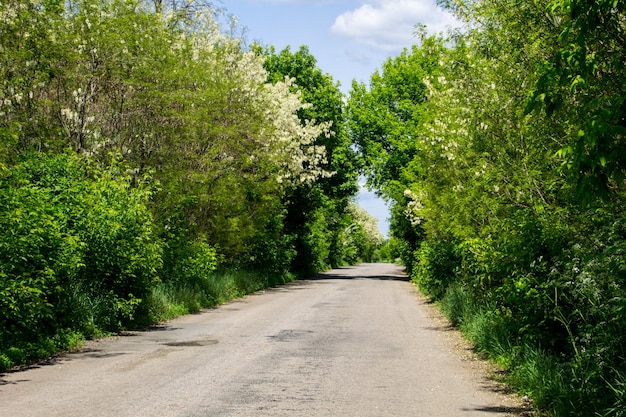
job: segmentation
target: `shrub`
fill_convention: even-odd
[[[450,284],[454,282],[456,278],[456,274],[459,264],[459,259],[455,253],[455,246],[453,242],[443,241],[430,242],[424,240],[414,255],[416,262],[411,276],[421,289],[436,300],[441,299],[446,292]]]
[[[58,320],[56,301],[63,296],[66,282],[76,276],[81,266],[81,244],[65,227],[64,211],[54,204],[54,196],[49,189],[40,187],[16,168],[0,181],[0,331],[5,347],[16,341],[36,342],[41,335],[54,335]]]
[[[16,363],[74,344],[60,335],[77,333],[89,336],[102,331],[113,331],[129,324],[157,281],[157,273],[161,264],[161,244],[155,236],[150,212],[147,207],[150,194],[148,186],[139,180],[131,187],[131,178],[115,163],[107,171],[91,165],[87,160],[68,155],[48,156],[41,154],[24,155],[20,163],[8,169],[7,175],[0,179],[0,332],[2,364]]]

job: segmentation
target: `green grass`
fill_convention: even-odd
[[[284,283],[294,279],[293,275],[287,274],[280,276],[265,276],[256,272],[239,269],[225,269],[213,273],[203,279],[195,279],[191,282],[161,283],[154,289],[148,302],[149,316],[150,322],[159,322],[183,315],[195,312],[203,308],[210,308],[270,286]]]
[[[82,345],[85,339],[82,334],[74,331],[64,330],[52,337],[43,337],[34,342],[26,342],[16,343],[12,346],[4,348],[0,351],[0,372],[17,366],[32,363],[43,358],[51,357],[63,351],[70,351],[76,349]]]
[[[217,271],[203,278],[196,277],[190,281],[171,283],[164,282],[155,286],[148,298],[141,303],[134,315],[134,325],[140,328],[218,305],[268,287],[292,281],[294,276],[287,273],[280,275],[265,275],[252,271],[234,268]],[[16,340],[0,346],[0,372],[19,365],[28,364],[67,351],[79,348],[86,339],[105,336],[110,334],[98,326],[117,319],[117,312],[109,307],[106,297],[87,296],[80,288],[75,288],[71,304],[77,309],[71,314],[81,316],[82,320],[78,325],[79,329],[63,330],[51,337],[41,337],[37,340],[28,342]]]
[[[450,287],[445,295],[439,303],[440,308],[453,324],[458,327],[475,346],[475,350],[499,365],[504,371],[502,379],[521,395],[526,395],[531,398],[537,411],[541,410],[540,415],[548,416],[567,415],[564,404],[571,393],[571,387],[567,387],[564,368],[556,359],[549,356],[539,348],[528,345],[515,345],[515,339],[508,329],[506,319],[500,314],[498,309],[483,303],[479,303],[461,286],[454,285]]]

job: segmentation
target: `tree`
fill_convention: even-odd
[[[304,102],[311,103],[309,107],[301,109],[298,113],[301,123],[306,126],[309,119],[329,126],[328,134],[320,135],[310,144],[314,147],[323,147],[327,154],[323,167],[330,175],[317,177],[314,181],[301,184],[296,184],[288,189],[285,199],[287,208],[285,223],[285,232],[295,236],[296,257],[294,261],[294,269],[306,273],[341,264],[341,231],[345,225],[349,199],[356,193],[356,162],[344,124],[343,98],[338,86],[329,75],[323,73],[317,66],[316,60],[304,46],[294,53],[288,47],[278,54],[273,47],[263,49],[257,46],[256,51],[265,57],[264,66],[268,72],[268,82],[277,84],[286,78],[293,79],[292,91],[301,95]]]
[[[415,282],[435,299],[443,298],[455,321],[473,330],[478,348],[492,353],[499,361],[510,364],[514,382],[524,391],[534,393],[536,403],[560,416],[575,413],[618,415],[623,409],[624,352],[618,328],[626,322],[619,303],[623,301],[624,275],[616,256],[623,248],[623,118],[623,64],[624,10],[621,2],[590,1],[486,2],[444,1],[467,26],[449,39],[423,39],[397,67],[417,76],[412,91],[424,97],[416,106],[420,115],[403,124],[392,97],[402,97],[404,84],[395,85],[393,72],[374,73],[369,92],[364,85],[356,85],[350,98],[351,133],[365,159],[371,185],[393,200],[392,233],[403,240],[403,258]],[[422,64],[429,61],[419,59],[433,43],[441,46],[428,71],[409,65],[412,59]],[[526,370],[536,362],[550,365],[545,378],[538,382]],[[490,325],[483,332],[477,330],[488,316]],[[567,384],[562,383],[563,372],[567,372]]]
[[[544,67],[540,70],[528,111],[534,107],[545,109],[546,115],[566,119],[569,123],[562,139],[563,143],[558,155],[565,160],[564,169],[577,182],[579,195],[583,197],[606,196],[608,192],[624,189],[626,176],[626,148],[624,142],[626,131],[626,93],[625,89],[626,71],[623,64],[626,53],[626,29],[624,23],[626,16],[625,2],[600,0],[596,1],[556,0],[545,5],[544,13],[553,19],[553,41],[546,50],[547,58]]]
[[[256,270],[252,284],[245,283],[246,290],[282,280],[295,265],[302,273],[341,263],[341,230],[354,219],[346,207],[356,188],[355,160],[343,123],[343,97],[329,76],[321,73],[307,49],[278,56],[246,48],[235,26],[225,27],[217,10],[206,2],[119,0],[11,0],[0,4],[0,77],[0,182],[1,194],[0,222],[7,226],[0,247],[0,304],[5,310],[0,320],[10,331],[1,333],[30,351],[44,345],[56,347],[54,338],[67,336],[61,328],[89,336],[102,330],[117,330],[136,318],[147,319],[150,315],[146,301],[187,291],[206,291],[197,298],[207,299],[206,289],[217,267]],[[0,369],[15,361],[4,354],[5,346],[0,346]]]
[[[369,87],[363,84],[353,83],[348,102],[348,125],[352,140],[364,161],[368,184],[376,189],[378,194],[392,204],[392,232],[407,239],[408,248],[405,254],[405,262],[411,264],[408,260],[419,243],[420,233],[414,233],[413,228],[404,221],[404,206],[408,203],[404,192],[424,175],[430,163],[427,159],[422,162],[418,154],[423,151],[421,127],[432,118],[428,110],[429,105],[427,97],[428,92],[427,79],[435,78],[439,70],[439,61],[444,51],[444,41],[434,38],[424,38],[422,47],[415,46],[395,58],[390,58],[383,64],[381,72],[376,71],[372,76]]]

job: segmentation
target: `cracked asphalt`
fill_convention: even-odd
[[[89,342],[78,352],[67,354],[22,371],[0,374],[0,416],[225,416],[352,416],[356,417],[381,416],[522,416],[525,412],[519,401],[491,378],[486,364],[475,357],[467,344],[417,291],[398,266],[387,264],[364,264],[359,266],[336,269],[309,279],[260,292],[220,307],[180,318],[144,331]]]

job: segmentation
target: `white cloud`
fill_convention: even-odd
[[[414,30],[415,25],[419,23],[426,24],[430,32],[444,31],[449,26],[454,26],[458,25],[452,15],[438,7],[433,0],[373,0],[356,9],[345,12],[338,16],[331,28],[331,33],[349,38],[358,43],[363,44],[375,49],[386,51],[396,51],[415,43]]]

